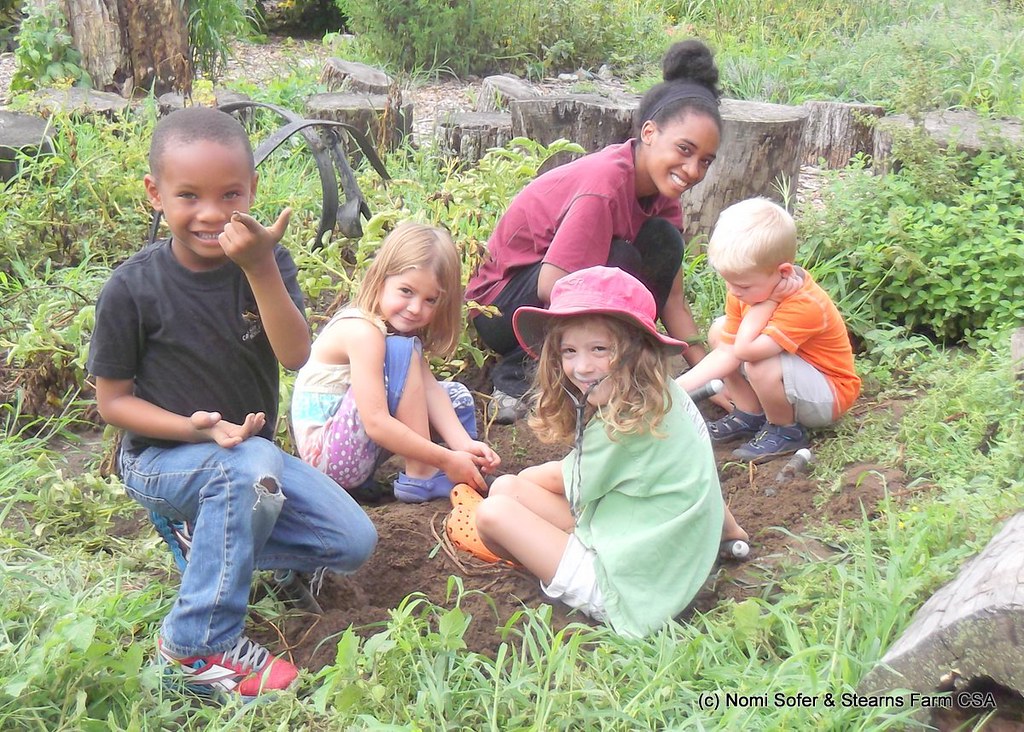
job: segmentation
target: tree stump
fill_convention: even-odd
[[[684,236],[688,242],[699,236],[709,236],[722,210],[733,203],[755,196],[765,196],[781,202],[783,198],[778,189],[780,182],[794,195],[797,189],[801,162],[803,158],[801,141],[808,114],[807,110],[801,107],[726,99],[722,99],[720,109],[724,124],[717,157],[703,181],[682,195],[684,215]]]
[[[572,94],[514,101],[510,104],[512,119],[512,137],[524,137],[548,145],[559,139],[566,139],[579,144],[588,152],[594,152],[610,144],[623,142],[632,136],[634,117],[637,105],[632,99],[613,99],[591,94]],[[571,161],[580,156],[570,153],[561,153],[548,159],[542,167],[541,172]]]
[[[476,162],[491,148],[505,146],[512,138],[512,119],[510,114],[494,112],[450,112],[441,114],[437,122],[437,135],[441,149],[445,154],[453,156],[464,162]]]
[[[129,111],[129,102],[117,94],[107,92],[88,90],[77,86],[67,89],[46,88],[34,93],[30,105],[48,115],[64,113],[81,118],[99,115],[112,119]]]
[[[1011,343],[1010,348],[1012,369],[1017,380],[1024,380],[1024,327],[1020,327],[1015,329],[1011,335]]]
[[[53,153],[52,136],[49,121],[33,115],[18,113],[0,109],[0,181],[4,182],[9,181],[16,176],[20,168],[19,161],[23,156],[35,156]]]
[[[1019,693],[1024,692],[1024,512],[1009,520],[981,553],[966,563],[956,578],[933,595],[919,610],[908,628],[858,686],[858,694],[881,695],[899,689],[926,693],[984,677]]]
[[[321,72],[320,81],[325,84],[329,91],[336,91],[367,92],[373,94],[387,94],[393,81],[384,71],[359,62],[348,61],[336,58],[328,58]]]
[[[952,147],[970,156],[976,155],[983,150],[995,150],[1024,147],[1024,120],[1007,117],[996,119],[984,118],[969,110],[942,110],[926,113],[921,123],[925,133],[942,148]],[[875,152],[873,170],[877,173],[883,173],[899,167],[899,161],[894,159],[892,151],[894,136],[912,131],[916,124],[908,115],[892,115],[880,120],[875,131],[874,146]]]
[[[190,94],[194,73],[188,36],[186,4],[178,0],[135,0],[131,3],[120,0],[63,0],[62,7],[75,47],[82,55],[82,67],[89,72],[95,88],[103,90],[115,90],[128,97],[137,89],[158,96],[171,90]]]
[[[177,92],[170,92],[160,96],[157,100],[159,117],[161,117],[185,107],[185,97]],[[206,106],[220,107],[230,103],[251,101],[248,96],[232,91],[214,88],[212,104]],[[253,109],[245,109],[234,113],[237,118],[244,124],[251,124]],[[193,98],[193,104],[197,103]]]
[[[384,95],[358,94],[338,92],[329,92],[312,95],[306,102],[307,117],[342,122],[352,126],[361,132],[380,149],[395,149],[412,130],[413,104],[397,101],[397,112],[394,106],[389,106],[388,97]],[[348,150],[353,161],[361,159],[358,150],[349,145]]]
[[[475,103],[474,107],[477,112],[500,112],[508,110],[512,102],[523,100],[536,99],[541,95],[527,82],[511,74],[487,76],[483,81],[480,94]]]
[[[857,153],[874,154],[874,125],[871,120],[884,116],[884,109],[877,105],[816,101],[810,101],[803,104],[809,113],[802,140],[804,153],[803,163],[820,166],[822,159],[827,169],[843,169]]]

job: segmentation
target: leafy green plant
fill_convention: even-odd
[[[21,91],[61,84],[77,84],[91,86],[90,76],[80,65],[81,55],[73,46],[62,12],[54,1],[43,4],[29,4],[27,16],[22,20],[17,36],[17,47],[15,51],[16,70],[11,82],[11,90]]]
[[[984,152],[971,159],[957,153],[938,150],[926,146],[915,151],[911,142],[897,144],[896,156],[908,162],[899,172],[878,178],[855,174],[833,192],[822,212],[810,212],[804,224],[804,245],[809,265],[842,258],[847,264],[824,274],[823,285],[830,290],[859,293],[863,298],[858,304],[860,321],[897,323],[951,341],[979,335],[985,330],[1024,321],[1024,270],[1021,266],[1024,236],[1020,223],[1024,215],[1024,152]]]

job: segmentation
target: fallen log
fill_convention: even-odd
[[[870,696],[893,695],[893,691],[904,690],[925,694],[941,689],[962,688],[977,679],[984,679],[1019,693],[1024,692],[1024,512],[1011,518],[979,554],[964,565],[956,578],[938,591],[919,609],[908,628],[858,686],[858,693]]]

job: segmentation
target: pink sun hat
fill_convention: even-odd
[[[512,319],[513,329],[520,344],[530,356],[537,359],[547,328],[554,319],[583,315],[608,315],[632,324],[645,331],[673,355],[682,353],[687,347],[686,343],[658,332],[655,325],[656,305],[653,296],[647,288],[633,276],[616,267],[595,266],[571,273],[558,280],[552,288],[549,308],[523,306],[515,311]]]

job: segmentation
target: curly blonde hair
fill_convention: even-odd
[[[379,305],[380,296],[387,278],[412,269],[422,269],[430,272],[435,276],[440,293],[431,321],[419,335],[425,350],[440,357],[448,357],[455,351],[461,331],[463,291],[460,259],[456,246],[447,231],[438,227],[407,221],[398,225],[384,240],[351,303],[354,307],[383,318]],[[333,311],[343,304],[344,297],[339,296],[328,311]]]
[[[658,427],[671,406],[668,390],[669,373],[667,353],[647,333],[621,319],[606,315],[580,315],[561,318],[552,318],[544,337],[531,395],[536,406],[527,422],[543,443],[574,444],[577,424],[577,408],[569,392],[583,398],[566,375],[561,362],[561,344],[564,333],[571,327],[595,323],[607,328],[611,333],[612,351],[608,380],[612,388],[608,402],[600,408],[600,415],[612,440],[619,434],[649,434],[659,437]]]

